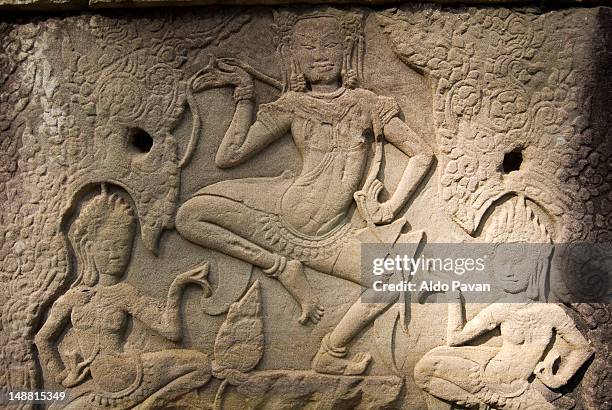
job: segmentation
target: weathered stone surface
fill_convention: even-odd
[[[359,0],[355,1],[347,0],[307,0],[298,2],[294,0],[86,0],[0,0],[0,10],[38,10],[42,11],[59,10],[77,10],[113,8],[173,7],[222,5],[226,6],[247,5],[281,5],[304,4],[334,4],[343,5],[358,4],[374,6],[413,3],[417,4],[424,3],[435,3],[445,5],[464,5],[468,4],[475,5],[529,5],[558,7],[560,5],[567,6],[586,6],[605,5],[609,4],[609,0],[492,0],[432,0],[428,1],[416,0],[401,1],[397,0]]]
[[[243,384],[238,387],[237,394],[245,397],[251,408],[305,408],[311,403],[315,403],[322,408],[349,409],[393,408],[397,406],[403,384],[399,377],[389,376],[373,376],[369,377],[324,375],[309,371],[266,371],[259,373],[255,373]]]
[[[0,398],[10,409],[29,405],[8,400],[8,393],[38,389],[66,392],[68,399],[52,404],[56,408],[362,408],[445,409],[467,407],[510,409],[598,409],[610,407],[609,357],[611,316],[609,304],[586,303],[573,295],[609,295],[610,260],[600,257],[578,266],[552,244],[608,246],[612,238],[610,100],[612,9],[603,7],[550,10],[498,7],[445,7],[426,4],[387,9],[326,7],[175,9],[78,13],[54,16],[5,14],[0,19],[0,302]],[[373,305],[373,279],[360,270],[362,244],[382,244],[390,255],[401,250],[414,259],[429,253],[432,243],[540,244],[513,260],[492,252],[487,276],[500,282],[503,297],[488,306],[470,303],[458,292],[387,293]]]

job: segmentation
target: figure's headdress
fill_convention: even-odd
[[[77,261],[77,275],[76,279],[71,286],[73,287],[82,284],[89,286],[95,285],[98,280],[98,272],[92,260],[93,256],[88,248],[93,242],[98,240],[98,234],[101,227],[113,212],[119,212],[126,217],[125,223],[130,224],[135,223],[136,219],[133,209],[123,197],[115,193],[108,193],[105,186],[102,186],[102,192],[86,203],[81,209],[78,215],[72,224],[68,233],[68,237],[72,245]]]
[[[272,27],[274,31],[274,43],[283,61],[282,71],[284,88],[283,92],[290,90],[299,90],[304,88],[303,74],[295,72],[291,50],[292,35],[295,24],[301,20],[325,17],[330,17],[337,20],[344,35],[345,59],[342,76],[344,85],[350,88],[355,88],[362,77],[363,69],[364,41],[363,34],[363,14],[356,11],[345,11],[327,7],[314,10],[310,9],[303,12],[297,12],[285,10],[274,11],[274,23]]]
[[[515,196],[505,202],[495,210],[495,214],[489,227],[486,232],[486,241],[490,243],[552,243],[551,238],[546,228],[539,218],[534,212],[530,204],[528,204],[525,197],[521,195]]]
[[[513,197],[506,201],[497,208],[485,235],[486,242],[496,244],[496,251],[501,250],[508,253],[508,249],[504,250],[504,244],[525,244],[529,253],[528,257],[534,258],[537,262],[534,280],[530,281],[530,286],[527,290],[528,297],[533,300],[537,300],[544,296],[549,265],[549,258],[552,252],[551,237],[541,220],[533,211],[532,206],[523,195]]]

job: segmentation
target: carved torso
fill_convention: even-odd
[[[77,335],[82,354],[87,357],[96,354],[116,354],[122,352],[121,338],[128,319],[127,313],[117,304],[117,300],[107,293],[105,287],[100,289],[83,287],[75,290],[74,300],[75,304],[72,309],[71,320]],[[117,293],[115,288],[109,293]]]
[[[552,339],[553,327],[547,317],[542,315],[542,304],[528,304],[523,306],[516,306],[508,311],[500,327],[501,334],[504,342],[502,348],[486,367],[486,375],[493,383],[510,384],[519,380],[526,380],[531,374],[536,364],[542,359],[542,355]]]
[[[378,114],[376,110],[383,102],[395,103],[385,97],[379,97],[369,91],[361,89],[351,90],[341,88],[334,92],[327,94],[318,94],[288,93],[276,102],[263,106],[257,118],[266,125],[272,122],[271,127],[278,127],[282,121],[289,122],[293,139],[303,160],[303,166],[299,176],[285,193],[280,204],[280,212],[284,220],[291,226],[305,235],[318,236],[328,233],[344,221],[353,200],[353,195],[360,187],[368,159],[368,143],[373,137],[374,121],[382,121],[382,118],[372,119]]]

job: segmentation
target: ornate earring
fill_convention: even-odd
[[[350,89],[355,89],[358,85],[358,76],[356,70],[352,68],[351,60],[352,50],[352,45],[344,56],[344,61],[343,68],[341,73],[342,79],[342,83],[343,87]]]
[[[357,72],[353,69],[347,69],[342,71],[342,85],[346,88],[353,89],[357,87],[358,85]]]
[[[291,71],[289,81],[289,87],[291,91],[298,92],[305,92],[307,88],[306,81],[305,77],[299,68],[297,63],[293,57],[291,57]]]

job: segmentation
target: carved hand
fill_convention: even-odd
[[[72,352],[67,355],[69,367],[64,368],[56,378],[57,382],[61,383],[64,387],[69,388],[73,387],[81,383],[86,378],[89,373],[89,366],[96,355],[92,355],[91,359],[80,361],[79,353]]]
[[[171,286],[182,287],[188,284],[195,284],[201,287],[205,297],[211,296],[212,291],[210,285],[207,279],[208,274],[209,270],[209,263],[204,263],[204,264],[193,269],[182,273],[177,276],[173,282]]]
[[[67,368],[65,368],[58,373],[56,373],[55,380],[58,384],[62,384],[62,386],[64,381],[68,376],[69,372]]]
[[[537,364],[534,370],[534,373],[538,379],[549,388],[556,389],[561,387],[567,383],[567,379],[566,379],[559,374],[554,374],[553,369],[554,363],[561,357],[556,351],[551,351],[546,357],[545,359]]]
[[[252,87],[254,81],[249,74],[242,68],[240,63],[234,59],[221,59],[211,56],[209,62],[206,67],[197,72],[192,78],[192,90],[197,91],[227,86],[242,87]]]
[[[363,204],[367,213],[366,218],[369,218],[369,222],[373,222],[375,224],[382,224],[391,222],[394,216],[393,211],[390,207],[388,202],[381,203],[378,199],[380,193],[384,186],[382,182],[377,179],[370,180],[372,181],[367,181],[362,190],[354,194],[357,201],[362,201]]]

